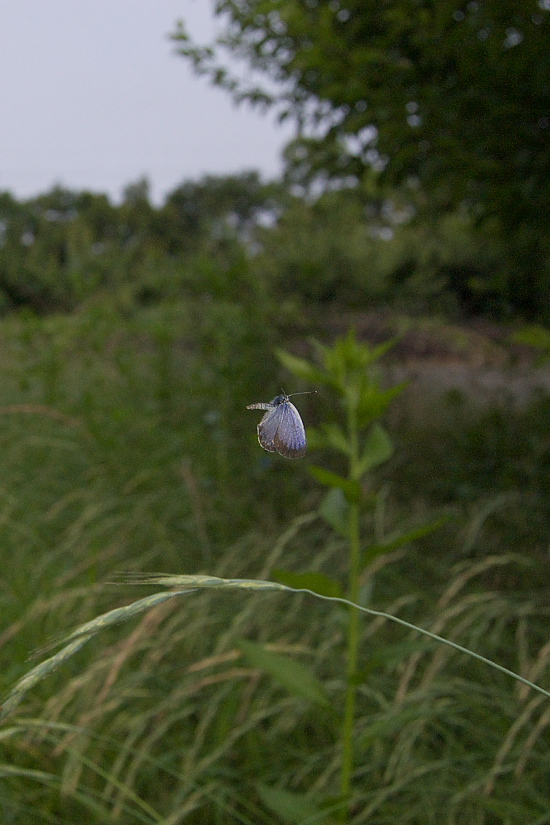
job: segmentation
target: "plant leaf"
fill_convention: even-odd
[[[290,693],[307,699],[317,704],[326,706],[330,704],[328,696],[323,685],[305,665],[290,658],[266,649],[261,645],[245,640],[240,640],[237,645],[242,651],[251,665],[265,671],[282,684]]]
[[[318,509],[319,515],[338,533],[345,538],[349,538],[349,504],[342,490],[337,488],[332,488],[326,495]]]
[[[305,794],[296,793],[258,783],[256,789],[263,803],[286,822],[295,825],[303,825],[319,823],[325,820],[327,815],[322,812]]]
[[[320,369],[306,360],[293,355],[282,350],[277,350],[276,354],[281,363],[293,374],[300,378],[313,384],[318,383],[329,384],[330,382],[325,372]]]
[[[333,448],[347,456],[350,454],[350,449],[349,442],[342,428],[336,424],[324,424],[319,427],[318,438],[321,446],[328,446]]]
[[[431,719],[436,719],[446,714],[451,703],[449,699],[445,698],[431,704],[425,703],[409,708],[403,708],[393,715],[388,714],[370,723],[360,736],[357,743],[358,747],[363,750],[375,742],[393,737],[404,729],[410,722],[419,722],[426,723]]]
[[[443,516],[438,519],[421,525],[403,533],[394,534],[379,544],[370,545],[365,551],[364,556],[364,560],[366,564],[370,563],[376,557],[392,551],[413,542],[430,534],[445,524],[450,520],[450,516]]]
[[[307,589],[321,595],[333,597],[341,597],[345,594],[339,582],[319,572],[296,573],[294,572],[277,569],[270,572],[273,579],[288,586],[298,589]]]
[[[342,490],[350,503],[357,503],[361,497],[361,487],[358,481],[347,479],[335,473],[316,466],[311,466],[309,469],[314,478],[322,484],[334,488],[338,488]]]
[[[358,465],[358,470],[360,477],[364,474],[388,460],[391,456],[393,452],[393,445],[389,436],[380,424],[375,423],[371,428],[365,444],[364,450]]]
[[[357,413],[359,425],[364,427],[384,415],[393,399],[401,393],[409,382],[404,382],[389,389],[385,390],[379,389],[381,388],[370,381],[367,384],[363,383],[357,405]]]

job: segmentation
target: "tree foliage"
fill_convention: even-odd
[[[216,43],[206,48],[192,43],[181,23],[174,36],[182,54],[191,60],[196,70],[229,90],[236,99],[278,108],[281,116],[296,120],[299,138],[287,155],[302,179],[317,173],[363,181],[373,176],[392,185],[416,181],[429,193],[431,205],[452,207],[466,203],[479,218],[495,217],[506,231],[528,228],[544,234],[550,203],[550,1],[540,0],[476,0],[466,3],[455,0],[217,0],[213,8],[226,25]],[[262,86],[230,74],[220,46],[268,81]]]
[[[141,180],[126,187],[122,203],[114,206],[103,193],[76,192],[59,187],[28,201],[18,201],[8,193],[0,193],[0,313],[24,307],[40,313],[72,309],[92,297],[124,290],[128,298],[147,301],[181,294],[182,287],[231,290],[232,264],[243,257],[253,228],[263,219],[278,212],[283,194],[280,186],[263,182],[255,171],[232,176],[207,176],[201,179],[185,181],[168,196],[160,208],[150,202],[147,180]]]
[[[0,314],[23,308],[40,314],[72,310],[88,302],[114,301],[125,307],[202,295],[247,303],[254,297],[278,307],[283,302],[310,308],[330,302],[342,308],[365,308],[388,303],[408,310],[508,316],[517,306],[507,298],[509,276],[504,245],[485,233],[472,234],[472,222],[456,212],[417,226],[407,221],[407,210],[398,211],[396,199],[378,202],[367,212],[360,188],[323,192],[312,201],[279,182],[262,182],[257,173],[247,172],[233,176],[210,176],[182,182],[159,206],[150,203],[147,181],[138,181],[126,187],[122,202],[116,206],[103,194],[73,191],[58,187],[33,199],[19,202],[7,193],[0,194]]]

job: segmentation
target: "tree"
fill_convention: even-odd
[[[234,175],[222,176],[207,175],[198,180],[186,180],[168,195],[161,213],[164,230],[169,237],[165,244],[170,251],[195,250],[206,243],[212,245],[229,240],[246,241],[251,230],[263,220],[268,222],[281,211],[285,192],[278,184],[262,182],[258,173],[253,170]]]
[[[298,138],[287,150],[287,161],[295,179],[305,181],[322,176],[367,186],[414,186],[424,194],[431,210],[466,208],[477,219],[491,224],[513,243],[515,258],[509,269],[525,267],[526,252],[538,274],[547,273],[540,294],[549,293],[550,213],[550,0],[414,0],[217,0],[214,11],[226,24],[215,44],[201,48],[189,39],[182,24],[174,34],[180,52],[192,62],[196,70],[230,91],[236,100],[277,109],[281,117],[295,120]],[[231,74],[224,64],[224,51],[267,79],[262,87]]]

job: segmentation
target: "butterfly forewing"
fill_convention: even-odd
[[[280,405],[281,414],[278,428],[273,439],[273,443],[277,452],[288,458],[298,458],[305,455],[307,446],[305,430],[300,416],[297,409],[290,401],[287,401]]]

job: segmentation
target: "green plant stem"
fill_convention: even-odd
[[[360,615],[358,611],[350,609],[349,615],[347,645],[347,681],[342,740],[341,795],[344,803],[341,815],[341,821],[346,823],[348,816],[348,802],[350,797],[354,758],[353,749],[353,739],[357,684],[356,675],[359,645],[360,625]],[[349,520],[350,534],[350,573],[349,596],[350,601],[357,602],[359,594],[360,553],[359,505],[354,503],[350,508]]]
[[[355,609],[350,609],[349,614],[347,641],[347,667],[346,694],[342,736],[341,795],[343,804],[340,817],[342,823],[348,822],[349,804],[354,763],[353,740],[357,685],[356,677],[360,631],[360,615]],[[348,599],[356,604],[359,597],[359,588],[361,564],[360,555],[360,507],[358,502],[350,503],[349,522],[350,569],[349,576]],[[357,470],[359,450],[359,444],[357,420],[355,405],[348,398],[348,429],[350,450],[349,479],[354,481],[358,475]]]

